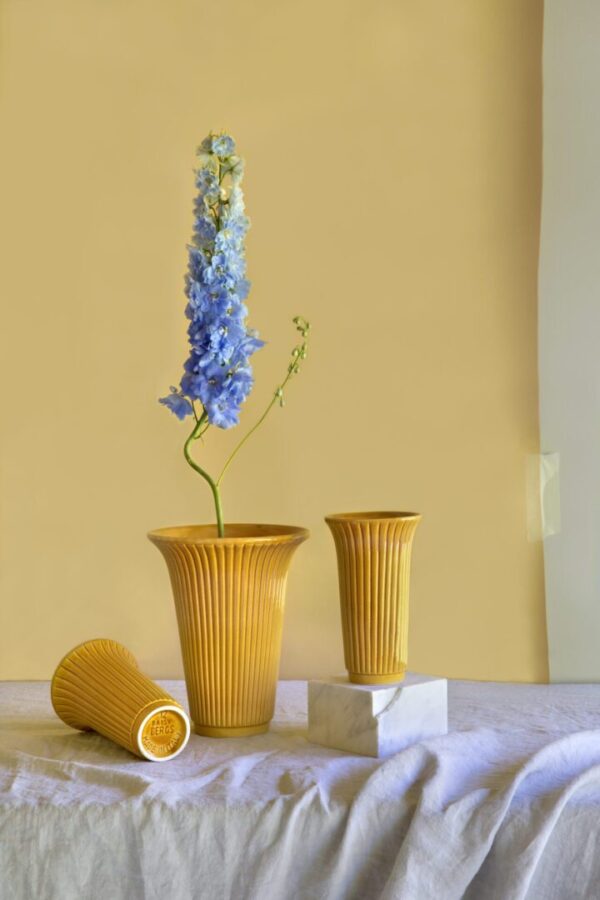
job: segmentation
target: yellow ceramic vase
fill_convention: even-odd
[[[230,737],[255,734],[267,731],[273,715],[280,654],[286,582],[291,559],[296,549],[308,536],[308,530],[294,527],[248,524],[226,525],[224,538],[217,537],[215,526],[183,526],[155,530],[148,535],[164,556],[168,567],[174,596],[190,710],[196,733],[212,737]]]
[[[399,512],[368,512],[331,515],[325,518],[333,534],[337,556],[345,663],[351,682],[361,684],[384,684],[402,680],[406,671],[407,659],[410,565],[413,536],[422,516],[418,514]]]
[[[94,730],[124,747],[138,756],[153,761],[162,761],[173,758],[184,749],[190,734],[190,724],[187,714],[176,700],[140,671],[134,657],[128,649],[116,641],[105,639],[95,639],[77,646],[66,655],[56,669],[51,686],[51,700],[56,713],[67,725],[80,730]]]

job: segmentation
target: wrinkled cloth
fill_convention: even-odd
[[[182,755],[164,764],[141,761],[97,734],[72,731],[52,714],[48,683],[0,683],[0,898],[9,900],[154,900],[199,898],[237,900],[392,900],[527,898],[558,900],[600,897],[600,685],[519,685],[465,682],[449,682],[450,734],[417,744],[386,760],[364,758],[310,744],[306,737],[306,682],[280,682],[275,720],[270,733],[245,739],[208,739],[193,735]],[[185,705],[183,682],[163,683]]]

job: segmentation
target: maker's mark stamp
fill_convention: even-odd
[[[185,737],[185,727],[183,719],[178,713],[170,710],[164,710],[157,713],[146,722],[142,734],[142,742],[145,749],[155,757],[164,758],[168,757],[178,749]]]

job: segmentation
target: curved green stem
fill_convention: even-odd
[[[292,361],[288,367],[286,377],[274,393],[273,397],[258,420],[237,445],[228,458],[220,474],[216,480],[216,486],[219,487],[226,472],[238,453],[251,436],[261,425],[274,405],[278,402],[283,407],[283,390],[290,379],[299,369],[300,361],[306,357],[308,332],[311,326],[301,317],[295,317],[293,321],[304,340],[302,344],[294,349],[292,353]]]
[[[255,424],[246,434],[234,449],[228,458],[219,476],[216,481],[217,488],[218,488],[227,470],[237,454],[246,442],[262,423],[275,403],[279,400],[280,396],[279,392],[280,388],[274,395],[264,412]],[[281,387],[287,382],[289,375],[288,376]]]
[[[207,414],[204,412],[195,424],[194,428],[184,444],[184,456],[189,465],[199,474],[203,477],[210,487],[214,501],[217,521],[218,537],[224,537],[224,525],[221,499],[219,486],[206,471],[199,466],[191,456],[190,447],[193,441],[197,439],[206,430]]]

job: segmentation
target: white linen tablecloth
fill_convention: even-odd
[[[449,682],[450,734],[414,746],[382,762],[312,745],[306,739],[306,682],[280,682],[275,720],[269,734],[243,739],[214,740],[193,735],[184,753],[167,763],[142,762],[98,735],[72,731],[53,715],[47,683],[0,683],[0,898],[9,900],[187,900],[193,898],[244,900],[331,900],[484,898],[599,898],[600,890],[600,685],[521,685]],[[183,682],[164,682],[169,692],[185,702]]]

